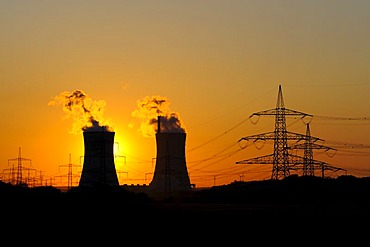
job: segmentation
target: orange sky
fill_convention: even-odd
[[[140,112],[138,103],[153,97],[165,99],[165,113],[177,115],[187,134],[186,145],[186,161],[191,182],[198,187],[227,184],[236,180],[247,181],[271,178],[271,165],[237,165],[236,162],[273,152],[273,143],[249,143],[243,150],[238,142],[242,137],[274,131],[274,117],[263,116],[252,121],[247,118],[253,113],[275,108],[279,85],[282,85],[285,107],[313,115],[310,125],[311,135],[325,140],[324,145],[335,148],[337,152],[329,155],[322,150],[315,150],[314,158],[344,169],[351,175],[367,177],[370,173],[369,127],[370,59],[370,1],[318,0],[216,1],[44,1],[6,0],[0,2],[0,15],[2,26],[0,37],[0,103],[2,137],[0,143],[0,165],[3,180],[8,178],[21,153],[22,165],[37,182],[67,184],[68,165],[72,164],[77,184],[84,152],[83,138],[79,114],[73,115],[63,110],[63,105],[53,101],[64,92],[68,94],[79,90],[88,96],[89,108],[99,120],[112,127],[115,132],[116,167],[121,184],[149,184],[154,168],[156,151],[155,140],[150,128],[143,129],[149,113]],[[300,119],[287,119],[287,130],[305,134],[306,126]]]

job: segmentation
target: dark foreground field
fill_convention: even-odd
[[[64,193],[53,187],[30,188],[12,185],[0,182],[1,211],[3,215],[3,225],[13,229],[49,231],[55,232],[66,231],[89,231],[91,237],[97,237],[108,230],[112,235],[123,234],[122,237],[132,237],[131,231],[149,236],[155,232],[161,232],[162,238],[171,233],[189,238],[202,232],[213,232],[212,237],[226,237],[221,233],[234,232],[236,238],[244,236],[264,233],[277,235],[281,234],[292,237],[298,234],[308,237],[348,237],[351,232],[355,232],[364,237],[370,229],[370,178],[358,178],[351,176],[342,176],[335,179],[324,179],[316,177],[299,177],[293,176],[276,182],[272,180],[249,182],[236,182],[226,185],[203,189],[195,189],[174,197],[170,197],[163,200],[153,199],[145,193],[135,193],[122,187],[106,188],[74,188]],[[33,228],[36,224],[40,228]]]

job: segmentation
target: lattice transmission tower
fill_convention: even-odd
[[[290,150],[301,149],[304,151],[303,162],[302,167],[296,167],[296,169],[302,170],[302,176],[316,176],[315,171],[319,170],[321,173],[321,177],[324,178],[326,170],[337,172],[338,171],[347,171],[341,168],[330,165],[325,162],[316,161],[313,156],[313,149],[322,150],[326,152],[331,150],[336,152],[336,149],[326,146],[315,143],[312,140],[310,132],[310,125],[308,122],[306,125],[306,134],[304,143],[297,143],[289,147]]]
[[[8,164],[9,164],[15,161],[17,162],[16,172],[15,173],[15,178],[14,175],[14,163],[11,169],[11,183],[17,185],[22,185],[24,184],[23,175],[23,171],[24,167],[22,163],[26,161],[27,163],[28,161],[31,167],[31,159],[23,158],[21,155],[21,148],[19,147],[18,157],[16,158],[8,159]]]
[[[67,188],[68,190],[72,188],[73,186],[73,176],[74,178],[73,171],[73,167],[80,167],[80,165],[76,165],[72,164],[71,159],[71,154],[69,154],[69,163],[66,165],[60,165],[59,167],[67,166],[68,167],[67,180],[68,178],[67,184]]]
[[[236,164],[272,164],[272,172],[271,179],[276,179],[274,180],[282,179],[289,176],[291,170],[299,169],[301,165],[307,162],[303,157],[297,156],[289,153],[288,140],[297,140],[295,141],[307,140],[306,135],[287,131],[286,124],[286,116],[294,116],[303,118],[308,117],[313,117],[312,115],[305,113],[285,108],[284,103],[281,85],[279,85],[277,102],[276,104],[276,108],[255,113],[254,113],[249,117],[266,115],[275,116],[275,131],[240,138],[239,142],[253,140],[274,140],[274,149],[273,154],[257,157],[236,162]],[[310,137],[310,141],[314,142],[321,139],[314,137]],[[319,164],[323,163],[312,159],[309,161],[315,164]]]

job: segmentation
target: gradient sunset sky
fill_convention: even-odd
[[[112,127],[115,133],[115,164],[121,184],[149,184],[154,171],[156,146],[153,129],[146,124],[147,114],[140,106],[158,98],[165,102],[161,111],[178,117],[187,134],[186,145],[186,161],[191,182],[199,187],[227,184],[237,180],[245,181],[270,179],[272,165],[240,165],[235,162],[273,153],[273,142],[240,143],[241,137],[274,131],[274,118],[270,116],[248,119],[253,113],[275,108],[279,85],[281,85],[285,107],[313,115],[309,126],[311,135],[324,140],[321,144],[333,148],[335,152],[314,149],[314,158],[345,170],[347,174],[361,177],[370,175],[370,0],[263,0],[192,1],[162,0],[157,1],[93,0],[86,1],[0,0],[0,7],[0,103],[2,136],[0,143],[0,167],[3,180],[9,178],[9,172],[21,156],[22,165],[46,183],[66,182],[67,164],[73,164],[73,172],[77,177],[81,169],[84,152],[83,137],[79,115],[73,115],[63,107],[63,97],[77,91],[85,94],[86,106],[101,121]],[[305,135],[306,127],[304,120],[287,117],[287,130]]]

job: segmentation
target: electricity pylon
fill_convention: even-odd
[[[236,162],[236,164],[273,164],[271,179],[282,179],[289,176],[291,170],[303,170],[303,175],[307,175],[314,176],[315,170],[320,169],[323,177],[324,177],[324,170],[338,171],[343,169],[332,166],[324,162],[313,159],[313,149],[324,149],[328,150],[332,148],[317,144],[313,142],[324,140],[311,136],[309,126],[307,122],[306,135],[287,131],[286,126],[286,116],[300,116],[302,119],[306,117],[313,117],[312,115],[297,111],[285,108],[282,93],[281,85],[279,85],[278,97],[276,107],[277,108],[254,113],[249,117],[265,115],[275,115],[275,128],[274,132],[269,132],[241,138],[239,141],[260,140],[274,140],[274,150],[273,154],[258,157]],[[304,149],[304,157],[299,156],[288,153],[292,149]],[[290,148],[288,145],[288,140],[296,140],[296,144]],[[299,144],[298,142],[304,140],[304,144]]]
[[[23,183],[23,168],[22,161],[29,161],[31,166],[31,159],[23,158],[21,155],[21,148],[19,147],[18,158],[8,159],[8,165],[10,162],[17,161],[16,176],[15,180],[13,176],[13,171],[14,169],[12,167],[12,174],[11,172],[12,178],[12,183],[18,185],[22,185]]]
[[[72,188],[73,187],[73,183],[72,178],[73,180],[73,173],[72,175],[73,169],[71,169],[75,166],[79,166],[78,167],[81,165],[76,165],[72,164],[71,159],[71,154],[69,154],[69,163],[66,165],[60,165],[60,167],[67,166],[68,168],[67,179],[68,177],[68,183],[67,188],[68,190]]]
[[[288,153],[289,150],[288,145],[288,140],[305,140],[306,136],[304,135],[292,132],[288,132],[286,128],[286,116],[300,116],[302,119],[306,117],[313,117],[312,115],[305,113],[285,108],[283,98],[281,84],[279,87],[276,108],[255,113],[253,113],[250,117],[256,116],[269,115],[275,116],[275,131],[241,138],[239,141],[258,140],[274,140],[274,149],[273,154],[268,155],[236,162],[236,164],[272,164],[272,172],[271,179],[282,179],[290,175],[290,171],[291,169],[290,164],[303,164],[304,162],[303,157],[295,156]],[[319,138],[312,137],[311,141],[317,141]]]
[[[306,134],[304,143],[298,143],[289,147],[289,149],[293,150],[294,149],[302,149],[304,150],[303,165],[302,163],[303,176],[315,176],[315,170],[320,170],[321,172],[321,177],[324,178],[325,176],[325,170],[338,171],[340,170],[345,171],[344,169],[332,166],[324,162],[322,162],[314,160],[313,155],[313,149],[320,149],[325,151],[326,152],[330,150],[332,150],[336,151],[336,149],[322,145],[314,143],[313,142],[311,137],[309,123],[307,123],[306,126]]]

